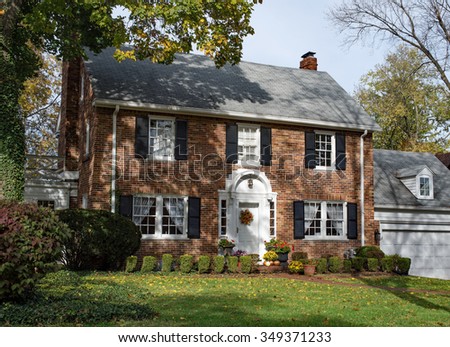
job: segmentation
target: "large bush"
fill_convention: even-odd
[[[123,268],[126,258],[136,252],[140,246],[141,234],[139,230],[132,221],[120,215],[100,210],[70,209],[59,212],[59,218],[67,224],[72,231],[69,238],[64,244],[63,262],[70,270],[118,270]]]
[[[54,268],[57,260],[61,258],[62,244],[68,238],[69,230],[66,225],[60,222],[54,212],[49,209],[41,208],[33,204],[25,203],[21,204],[9,202],[0,202],[0,300],[18,298],[24,295],[35,286],[36,282],[46,273]]]

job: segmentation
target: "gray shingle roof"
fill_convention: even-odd
[[[406,152],[386,150],[374,150],[374,183],[375,205],[405,206],[431,208],[438,207],[446,207],[450,208],[450,172],[432,153],[422,153]],[[434,196],[434,200],[421,200],[416,198],[395,175],[404,168],[422,167],[426,166],[433,172]]]
[[[351,129],[359,129],[378,130],[378,125],[333,78],[325,72],[296,69],[243,62],[235,66],[228,65],[218,70],[209,58],[198,55],[177,55],[176,60],[170,65],[155,64],[148,61],[125,61],[119,64],[112,56],[114,50],[110,48],[97,55],[88,52],[89,59],[86,64],[93,86],[96,99],[115,100],[209,110],[221,112],[236,112],[262,116],[281,117],[288,120],[324,121],[338,124]]]

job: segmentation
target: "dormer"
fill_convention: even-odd
[[[423,166],[411,168],[405,168],[397,171],[396,176],[414,196],[418,199],[434,199],[434,191],[433,178],[434,174],[428,166],[424,165]]]

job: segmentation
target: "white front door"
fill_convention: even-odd
[[[237,224],[238,238],[237,249],[245,251],[248,254],[259,254],[262,241],[259,228],[260,221],[259,216],[259,210],[260,204],[257,202],[239,202],[239,206],[237,216]],[[242,223],[240,217],[243,210],[249,210],[253,216],[253,221],[248,225]]]

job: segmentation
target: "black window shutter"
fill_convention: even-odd
[[[129,195],[122,195],[121,197],[120,195],[119,210],[119,214],[123,216],[131,219],[133,214],[133,196]]]
[[[316,167],[315,148],[315,133],[313,132],[305,132],[305,167],[308,168],[313,169]]]
[[[294,211],[294,239],[304,239],[305,237],[305,233],[304,212],[304,201],[294,201],[293,205]]]
[[[347,203],[347,238],[350,239],[357,239],[357,204],[353,203]]]
[[[187,160],[188,158],[188,140],[187,121],[183,120],[177,120],[175,124],[176,129],[175,148],[175,159],[178,160]]]
[[[149,120],[148,116],[142,116],[140,117],[136,117],[135,136],[135,156],[142,158],[147,158],[149,150]]]
[[[343,134],[337,134],[335,135],[336,145],[336,169],[339,170],[346,170],[346,142],[345,135]]]
[[[272,154],[272,141],[271,128],[264,127],[260,127],[260,136],[261,157],[260,162],[261,160],[261,165],[266,166],[271,166]]]
[[[235,124],[229,124],[227,125],[226,134],[226,162],[229,163],[236,163],[238,160],[238,126]]]
[[[191,239],[200,239],[200,223],[201,203],[201,199],[196,197],[189,197],[188,202],[188,237]]]

